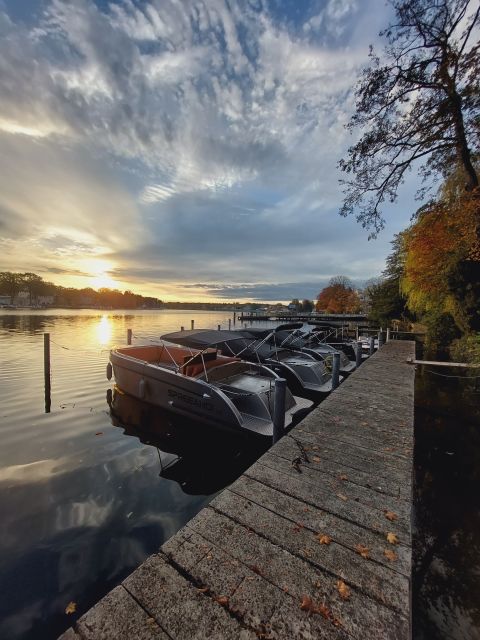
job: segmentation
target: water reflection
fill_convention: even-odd
[[[439,377],[420,368],[416,378],[415,444],[415,501],[416,529],[414,533],[414,581],[413,585],[414,621],[413,627],[415,640],[478,640],[480,635],[480,394],[473,381]]]
[[[232,482],[268,448],[269,443],[241,434],[234,436],[221,430],[214,430],[172,415],[152,405],[147,404],[124,393],[115,388],[111,405],[112,424],[123,428],[125,434],[138,438],[142,443],[156,447],[159,461],[159,476],[177,482],[185,493],[191,495],[209,495],[217,492]]]
[[[100,318],[98,325],[96,327],[96,334],[98,342],[101,346],[105,346],[111,343],[111,341],[113,330],[112,322],[108,316],[105,315]]]
[[[105,313],[94,310],[50,310],[34,312],[0,312],[1,388],[0,423],[0,640],[54,639],[74,620],[119,582],[208,503],[214,493],[233,480],[257,453],[230,440],[221,446],[221,438],[207,439],[204,427],[200,432],[186,420],[177,421],[132,408],[119,412],[114,426],[105,399],[108,350],[114,343],[125,344],[128,327],[146,341],[190,323],[193,318],[196,326],[211,328],[225,321],[224,312],[154,312],[150,311]],[[43,332],[51,335],[52,403],[50,414],[44,413]],[[65,606],[71,601],[78,603],[75,616],[65,615]]]

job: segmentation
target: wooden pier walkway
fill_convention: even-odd
[[[62,640],[201,639],[340,639],[406,639],[411,637],[411,538],[414,368],[405,361],[414,356],[414,342],[391,341],[372,357],[291,432],[281,440],[125,580],[61,636]]]

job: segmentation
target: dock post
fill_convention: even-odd
[[[383,331],[381,330],[378,334],[378,348],[380,349],[383,345]]]
[[[332,371],[332,391],[338,387],[339,385],[340,358],[340,354],[341,353],[337,352],[333,354]]]
[[[387,343],[391,340],[390,329],[391,328],[387,327],[386,334],[386,341]]]
[[[359,335],[359,326],[357,322],[356,327],[356,340],[358,343]]]
[[[219,323],[217,326],[217,330],[220,331],[221,330],[221,326]]]
[[[374,351],[374,338],[375,337],[371,336],[369,338],[369,354],[370,356],[373,355]]]
[[[191,330],[195,329],[194,328],[194,321],[192,318],[191,323]]]
[[[357,340],[356,347],[356,368],[357,368],[361,365],[362,361],[362,342],[358,341]]]
[[[287,381],[283,378],[277,378],[275,381],[274,408],[273,417],[273,445],[284,435],[285,417],[285,402]]]
[[[180,329],[182,331],[184,331],[184,326],[181,326]]]
[[[236,313],[234,310],[233,317],[233,322],[235,326],[236,320]]]
[[[44,333],[44,371],[45,393],[45,413],[50,413],[51,405],[51,378],[50,355],[50,333]]]
[[[128,329],[127,332],[127,344],[130,345],[132,344],[132,329]]]
[[[228,323],[228,327],[230,331],[231,329],[231,318],[229,318]]]

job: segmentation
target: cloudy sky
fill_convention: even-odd
[[[377,240],[367,241],[368,233],[353,220],[338,216],[342,196],[336,164],[352,140],[344,128],[353,108],[353,87],[371,43],[378,43],[378,31],[388,23],[390,10],[382,0],[111,0],[0,0],[0,270],[31,271],[65,286],[112,286],[173,300],[238,299],[281,300],[314,296],[332,275],[345,274],[358,283],[381,273],[393,234],[406,226],[414,208],[414,184],[406,184],[397,205],[387,212],[387,227]]]

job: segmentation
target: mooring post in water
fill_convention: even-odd
[[[181,326],[180,330],[183,331],[184,331],[184,326]]]
[[[341,353],[337,352],[333,354],[332,369],[332,391],[338,387],[339,385],[340,358],[340,354]]]
[[[378,334],[378,348],[380,349],[383,345],[383,331],[381,330]]]
[[[277,378],[275,382],[274,409],[273,416],[273,445],[284,435],[285,417],[285,404],[287,381],[283,378]]]
[[[51,378],[50,355],[50,333],[44,333],[44,372],[45,394],[45,413],[49,413],[51,406]]]
[[[361,364],[362,360],[362,342],[358,341],[357,340],[356,347],[356,365],[357,369]]]
[[[231,318],[229,318],[228,323],[228,327],[230,331],[231,329]]]
[[[221,329],[221,325],[219,323],[217,326],[218,331],[222,330]]]
[[[359,335],[359,326],[357,322],[356,327],[356,340],[358,343]]]
[[[374,351],[374,336],[370,336],[369,339],[369,354],[370,356],[373,355]]]
[[[127,344],[130,345],[132,344],[132,329],[128,329],[127,332]]]
[[[194,328],[194,321],[192,318],[191,323],[191,330],[195,329]]]
[[[386,334],[386,341],[387,343],[391,340],[390,329],[391,328],[387,327]]]
[[[235,325],[236,321],[236,313],[234,310],[233,317],[233,322]]]

